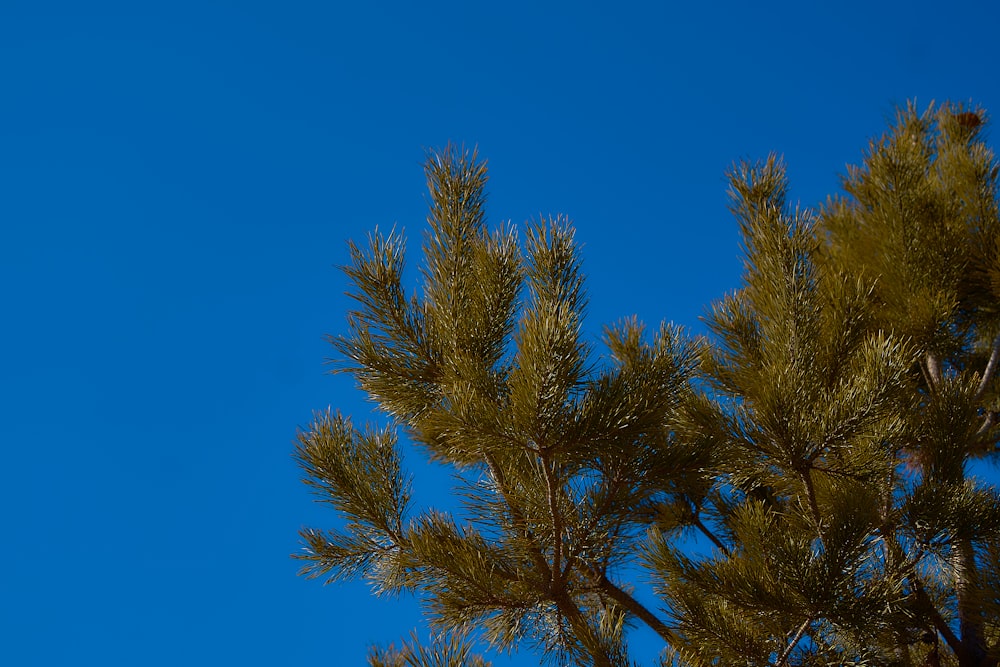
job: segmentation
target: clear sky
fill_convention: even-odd
[[[335,526],[333,513],[312,502],[290,457],[296,427],[307,423],[313,410],[333,405],[363,421],[374,416],[347,378],[326,376],[324,335],[344,328],[346,240],[395,224],[408,230],[415,262],[426,206],[421,168],[425,150],[451,141],[477,147],[491,164],[490,207],[493,222],[563,212],[575,221],[591,288],[588,331],[632,313],[653,324],[665,318],[697,329],[705,305],[739,283],[737,230],[726,209],[724,170],[736,159],[785,154],[795,198],[812,205],[838,189],[838,176],[906,99],[975,101],[1000,114],[996,45],[1000,5],[987,0],[966,2],[489,2],[60,2],[0,1],[0,441],[4,462],[0,468],[0,663],[12,665],[361,665],[367,644],[405,637],[418,620],[412,601],[376,602],[362,584],[324,587],[295,576],[300,526]],[[417,503],[435,503],[439,472],[417,478]]]

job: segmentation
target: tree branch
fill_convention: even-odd
[[[692,520],[696,528],[697,528],[721,551],[728,554],[730,552],[728,547],[713,533],[707,528],[701,520],[698,508],[692,502],[690,506],[692,516]]]
[[[787,661],[798,642],[801,640],[813,619],[808,616],[800,626],[797,631],[776,661],[775,667],[783,667]]]
[[[801,473],[807,492],[808,500],[813,517],[817,524],[817,528],[820,532],[822,537],[822,519],[816,496],[814,485],[811,476],[811,471],[808,467]]]
[[[975,435],[978,437],[984,435],[995,425],[997,417],[997,413],[993,411],[987,411],[984,417],[983,422],[980,426]]]
[[[961,642],[940,614],[927,593],[916,571],[918,563],[924,556],[924,552],[921,548],[915,560],[902,566],[900,573],[910,581],[916,594],[918,603],[924,612],[928,615],[933,626],[944,639],[954,654],[961,661],[965,653]],[[904,551],[893,533],[887,532],[884,536],[890,558],[898,563],[905,559]]]
[[[979,665],[984,657],[986,644],[984,636],[983,619],[980,606],[972,582],[975,577],[976,566],[974,549],[970,540],[959,539],[951,545],[955,552],[952,559],[955,580],[954,585],[958,605],[957,605],[960,639],[967,658],[974,664]]]
[[[944,639],[961,663],[965,654],[964,647],[959,639],[941,616],[933,604],[919,579],[914,575],[912,580],[916,590],[918,601],[922,603],[925,609],[928,613],[931,621],[937,631]]]
[[[611,582],[606,576],[588,563],[583,564],[595,585],[604,593],[637,618],[641,620],[654,631],[666,642],[672,645],[678,642],[678,638],[674,631],[631,595]]]
[[[932,390],[936,391],[941,382],[942,376],[941,361],[929,351],[925,357],[925,363],[930,386]]]
[[[998,366],[1000,366],[1000,334],[994,340],[990,356],[981,381],[975,395],[976,402],[981,399],[985,393],[996,372]]]
[[[549,462],[545,456],[541,456],[541,462],[546,485],[548,503],[553,525],[553,561],[550,571],[552,591],[558,591],[562,584],[562,574],[561,567],[563,546],[562,541],[562,519],[558,507],[557,491],[552,473],[549,468]]]

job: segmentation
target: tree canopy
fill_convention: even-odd
[[[344,333],[330,338],[346,371],[387,416],[387,427],[359,426],[335,411],[322,412],[299,434],[296,455],[311,488],[344,519],[335,530],[304,529],[303,575],[327,579],[364,578],[381,597],[411,592],[423,602],[436,640],[371,650],[370,665],[483,665],[475,650],[532,651],[555,664],[628,665],[628,628],[644,623],[663,639],[662,665],[922,665],[995,666],[1000,664],[1000,495],[972,471],[973,462],[996,460],[1000,437],[1000,231],[996,160],[984,140],[985,110],[949,103],[921,111],[908,104],[843,179],[843,193],[812,209],[790,207],[784,166],[778,158],[735,165],[729,175],[733,213],[742,233],[745,263],[742,285],[710,307],[705,320],[711,335],[697,338],[670,324],[649,332],[633,318],[605,327],[602,350],[582,333],[586,294],[573,227],[562,217],[491,229],[484,214],[487,168],[475,153],[452,147],[429,155],[425,169],[431,198],[419,289],[409,296],[404,280],[405,241],[399,233],[373,232],[364,247],[352,244],[347,273],[355,302]],[[459,512],[420,511],[413,502],[397,439],[401,433],[430,458],[453,468]],[[640,561],[658,599],[655,608],[640,602],[623,566]]]

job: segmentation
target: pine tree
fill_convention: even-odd
[[[346,268],[358,307],[349,314],[347,334],[331,338],[348,371],[388,417],[389,427],[358,427],[337,412],[320,413],[300,435],[296,454],[314,490],[346,519],[338,531],[303,530],[305,575],[324,578],[364,577],[379,596],[412,591],[423,601],[437,641],[371,651],[373,665],[485,665],[469,648],[477,641],[500,651],[533,649],[556,664],[627,665],[627,628],[644,623],[664,640],[663,665],[997,665],[1000,661],[1000,496],[969,469],[974,461],[995,458],[1000,438],[1000,234],[996,161],[982,139],[985,112],[953,104],[918,112],[911,104],[844,179],[844,194],[816,210],[791,209],[781,161],[737,165],[730,173],[732,208],[745,241],[744,285],[712,307],[706,321],[713,335],[696,340],[670,325],[649,335],[634,318],[606,328],[600,356],[581,332],[586,297],[572,227],[563,217],[528,224],[523,241],[511,227],[490,231],[484,218],[486,167],[475,154],[451,148],[429,157],[426,168],[431,203],[420,291],[407,298],[403,283],[405,239],[375,232]],[[462,510],[455,514],[413,510],[396,434],[401,432],[432,459],[453,467]],[[654,610],[640,603],[621,566],[640,555],[661,603]]]

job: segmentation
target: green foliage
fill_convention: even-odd
[[[415,634],[397,650],[393,645],[385,649],[374,647],[369,652],[368,660],[370,667],[490,667],[490,663],[486,661],[480,656],[472,653],[470,645],[463,636],[453,634],[446,637],[439,637],[429,646],[421,646]]]
[[[572,227],[563,217],[529,223],[521,237],[511,226],[489,230],[484,213],[487,168],[475,155],[451,147],[426,161],[430,206],[419,290],[407,298],[403,283],[405,242],[398,232],[372,234],[364,250],[352,244],[348,275],[357,307],[349,313],[347,333],[331,339],[348,371],[390,419],[388,429],[356,429],[340,415],[322,414],[300,435],[297,456],[314,491],[345,519],[339,531],[304,530],[303,574],[328,578],[365,577],[377,594],[410,591],[423,601],[435,638],[370,653],[370,665],[484,664],[469,651],[474,644],[505,652],[529,648],[556,664],[627,665],[627,629],[640,622],[664,640],[663,665],[996,665],[1000,659],[1000,495],[970,472],[971,461],[996,458],[1000,436],[1000,234],[996,160],[981,138],[985,112],[948,104],[923,112],[908,106],[844,179],[845,194],[816,210],[789,207],[785,169],[778,158],[736,166],[730,174],[732,210],[744,238],[745,272],[742,286],[713,305],[706,319],[712,337],[695,341],[666,324],[650,335],[634,318],[605,329],[603,354],[583,334],[586,294]],[[396,440],[397,428],[431,459],[453,467],[461,510],[456,514],[413,510]],[[644,607],[622,573],[638,559],[645,567],[659,608]]]

